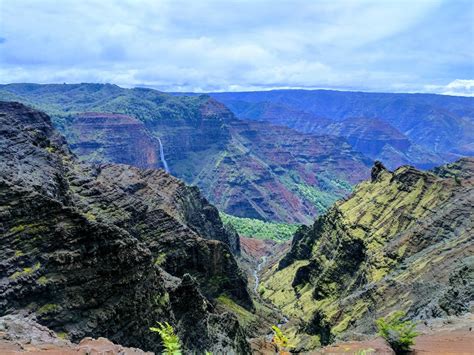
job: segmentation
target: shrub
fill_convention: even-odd
[[[403,319],[406,315],[406,313],[402,311],[397,311],[384,318],[381,318],[376,321],[378,332],[390,345],[397,354],[402,354],[409,351],[414,342],[414,340],[418,333],[414,331],[416,325],[410,321],[403,321]]]
[[[171,355],[181,355],[181,346],[179,338],[175,333],[173,327],[167,322],[164,323],[158,322],[158,327],[151,327],[150,329],[151,331],[159,333],[162,339],[162,343],[165,349],[164,354]]]
[[[274,334],[272,341],[277,347],[278,351],[285,350],[289,348],[295,347],[290,344],[290,343],[288,339],[283,333],[281,329],[277,326],[275,325],[271,327]]]

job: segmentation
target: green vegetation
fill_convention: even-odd
[[[291,224],[271,222],[267,222],[255,219],[236,217],[221,212],[220,215],[224,224],[228,224],[234,227],[240,236],[250,237],[258,239],[271,239],[279,242],[283,242],[292,238],[293,235],[300,225],[295,224]]]
[[[38,284],[43,286],[47,284],[48,282],[48,280],[46,276],[40,276],[42,277],[38,278],[37,282]]]
[[[10,228],[9,233],[14,233],[14,234],[18,233],[22,233],[24,232],[31,235],[32,234],[36,234],[47,231],[47,227],[38,223],[34,223],[32,224],[25,224],[27,225],[21,224]]]
[[[317,187],[306,184],[296,184],[297,193],[301,196],[307,199],[313,203],[319,213],[323,213],[327,211],[336,201],[342,198],[344,194],[336,192],[338,190],[332,190],[329,192],[322,191]],[[343,190],[348,192],[351,190],[349,189]]]
[[[272,341],[277,347],[278,351],[284,351],[290,348],[294,347],[294,346],[290,344],[289,339],[284,335],[282,331],[278,326],[274,325],[273,324],[272,329],[272,330],[274,334],[272,340]]]
[[[375,350],[371,348],[366,348],[368,349],[360,349],[355,352],[354,355],[365,355],[374,354],[375,352]]]
[[[51,313],[58,311],[60,308],[60,306],[56,304],[45,304],[37,310],[37,314],[40,315]]]
[[[158,322],[158,327],[150,327],[150,331],[157,332],[161,336],[162,340],[163,347],[165,348],[164,354],[171,355],[181,355],[181,344],[179,338],[175,333],[173,327],[167,322],[164,323]]]
[[[155,263],[154,264],[159,266],[163,264],[166,260],[166,253],[161,253],[159,254],[158,254],[155,260]]]
[[[218,304],[219,304],[236,315],[239,321],[239,323],[245,327],[247,326],[256,320],[256,316],[246,309],[236,303],[230,298],[226,295],[220,295],[217,299]]]
[[[169,303],[169,294],[166,292],[162,294],[157,294],[154,298],[154,302],[157,307],[162,307]]]
[[[9,278],[12,280],[14,280],[22,276],[25,276],[33,274],[36,271],[40,269],[42,263],[38,262],[34,265],[35,266],[23,268],[23,270],[22,271],[18,271],[12,274]]]
[[[383,337],[397,354],[402,354],[408,352],[414,343],[414,340],[418,333],[414,331],[416,325],[410,321],[403,321],[403,319],[406,315],[406,313],[402,311],[397,311],[384,318],[379,318],[376,322],[379,335]]]
[[[64,340],[68,340],[69,338],[69,336],[67,332],[58,332],[60,333],[56,333],[59,338]]]
[[[352,191],[352,187],[348,182],[335,177],[329,176],[325,173],[319,173],[317,177],[318,179],[318,184],[314,185],[310,185],[306,183],[293,171],[291,171],[288,176],[283,176],[281,180],[284,185],[301,197],[310,201],[316,208],[319,213],[324,213],[337,201],[343,198]]]
[[[54,84],[48,85],[26,84],[11,84],[0,88],[0,99],[19,101],[44,111],[49,114],[60,129],[64,127],[65,123],[75,114],[83,112],[98,112],[117,113],[131,115],[143,121],[149,121],[165,119],[188,120],[195,120],[199,115],[199,106],[210,97],[204,95],[189,97],[180,97],[167,94],[154,90],[143,88],[124,89],[112,84],[84,84],[62,85]]]
[[[95,222],[97,219],[95,215],[91,212],[90,211],[84,214],[84,215],[89,222]]]

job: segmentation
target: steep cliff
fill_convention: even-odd
[[[159,142],[150,135],[146,129],[145,125],[139,120],[129,116],[121,114],[99,113],[90,112],[75,115],[68,120],[67,127],[64,131],[65,136],[68,142],[71,142],[70,147],[82,160],[90,162],[118,162],[143,168],[163,168],[163,164],[160,159],[159,148]]]
[[[426,169],[443,163],[444,159],[439,155],[434,153],[430,153],[429,150],[413,143],[407,136],[403,134],[390,124],[380,119],[376,118],[356,117],[358,118],[349,118],[342,121],[330,123],[320,128],[321,132],[341,137],[345,137],[354,150],[358,151],[375,160],[382,160],[390,168],[395,168],[403,165],[410,164],[420,168]]]
[[[406,310],[410,319],[427,319],[470,312],[470,304],[474,299],[473,220],[472,207],[474,203],[474,160],[466,158],[426,173],[404,165],[391,173],[379,162],[373,167],[371,180],[358,185],[351,197],[338,203],[316,221],[312,227],[303,227],[295,234],[290,252],[267,277],[263,284],[262,295],[276,304],[288,315],[302,320],[293,330],[303,347],[311,348],[320,344],[327,344],[335,338],[344,338],[356,334],[374,332],[374,319],[399,309]]]
[[[246,217],[294,223],[310,223],[312,216],[323,212],[339,198],[346,196],[351,190],[352,185],[366,178],[368,174],[370,161],[364,156],[353,151],[344,139],[331,136],[319,136],[302,134],[282,126],[276,126],[258,122],[233,120],[226,123],[233,139],[223,152],[194,180],[206,195],[212,196],[212,201],[224,211],[232,215]]]
[[[147,329],[158,321],[168,321],[174,325],[186,348],[198,351],[248,351],[245,333],[232,313],[218,313],[216,299],[224,295],[244,309],[253,310],[246,282],[234,258],[239,249],[238,237],[223,227],[216,209],[201,196],[197,188],[189,187],[161,170],[143,170],[125,165],[92,166],[79,163],[69,150],[64,139],[54,130],[48,116],[17,103],[0,102],[0,244],[0,315],[16,312],[34,312],[41,323],[75,341],[87,336],[104,336],[123,345],[157,351],[161,349],[159,337]]]

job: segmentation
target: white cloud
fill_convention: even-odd
[[[410,1],[349,0],[319,1],[295,0],[209,0],[205,1],[163,0],[61,0],[0,0],[0,48],[0,82],[46,82],[109,81],[124,86],[149,85],[164,90],[229,90],[238,88],[305,87],[355,88],[369,90],[397,90],[401,88],[424,88],[419,82],[438,82],[449,74],[439,72],[440,68],[465,67],[472,57],[463,41],[448,51],[459,55],[439,55],[436,42],[423,50],[406,46],[417,34],[430,32],[430,19],[444,10],[442,0]],[[460,23],[458,13],[467,13],[462,1],[458,1],[459,10],[452,15]],[[449,79],[470,76],[464,70]],[[446,25],[443,36],[455,38]],[[438,21],[451,21],[448,17]],[[413,65],[423,60],[423,65]]]
[[[456,79],[447,85],[444,89],[445,91],[442,92],[442,94],[447,95],[470,96],[474,96],[474,80],[464,80]]]
[[[427,91],[441,94],[445,95],[460,96],[474,96],[474,80],[469,80],[457,79],[445,85],[426,85],[425,88]]]

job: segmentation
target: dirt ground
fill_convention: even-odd
[[[420,334],[417,338],[410,354],[417,355],[433,354],[446,355],[474,355],[474,317],[471,313],[463,317],[433,320],[428,324],[423,324],[418,327]],[[395,354],[390,347],[382,338],[378,337],[370,340],[360,341],[351,341],[338,343],[307,353],[310,354],[348,354],[367,355],[371,354],[390,355]],[[254,354],[275,354],[274,346],[262,340],[253,343]],[[290,354],[288,353],[279,353],[282,354]]]
[[[440,354],[467,355],[474,354],[474,332],[467,330],[450,330],[446,331],[441,331],[434,334],[427,334],[417,337],[416,342],[410,354]],[[365,354],[394,354],[390,347],[380,337],[374,340],[359,342],[350,342],[338,344],[324,349],[320,352],[321,354],[360,353],[365,350]]]
[[[0,339],[0,355],[19,355],[23,354],[34,355],[148,355],[153,353],[146,353],[138,349],[126,348],[113,343],[107,339],[103,338],[94,339],[90,338],[85,338],[78,344],[67,344],[63,345],[53,344],[23,344]]]

